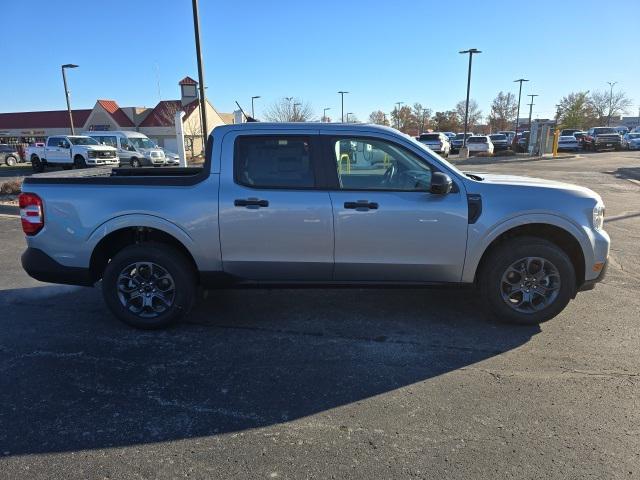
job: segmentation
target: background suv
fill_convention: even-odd
[[[9,145],[0,145],[0,161],[8,166],[13,166],[20,161],[20,156],[18,152],[17,147]]]

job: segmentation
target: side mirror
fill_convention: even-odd
[[[430,193],[438,195],[444,195],[448,194],[451,190],[453,184],[451,179],[448,175],[441,172],[433,172],[431,179],[431,184],[429,189]]]

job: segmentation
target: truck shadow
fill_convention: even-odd
[[[188,324],[160,332],[138,332],[118,323],[107,313],[97,289],[46,287],[0,291],[0,404],[0,454],[17,455],[116,447],[210,436],[279,424],[326,412],[410,386],[517,348],[539,332],[539,327],[518,327],[496,324],[484,318],[469,291],[366,289],[338,290],[257,290],[212,292],[189,317]],[[452,386],[451,401],[460,393]]]

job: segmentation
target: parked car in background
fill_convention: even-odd
[[[35,172],[42,172],[48,166],[61,166],[66,169],[75,168],[86,168],[90,166],[119,166],[119,161],[117,150],[112,147],[99,144],[94,138],[87,136],[67,136],[62,135],[48,137],[44,146],[31,146],[26,149],[26,154],[30,161]]]
[[[171,166],[179,166],[180,164],[180,158],[178,154],[165,149],[162,147],[160,147],[162,150],[165,156],[165,161],[166,165]]]
[[[515,136],[516,132],[514,131],[498,131],[497,133],[506,135],[509,145],[511,145]]]
[[[510,147],[507,134],[498,133],[489,135],[491,141],[494,146],[494,151],[499,151],[508,150]]]
[[[573,134],[574,136],[577,140],[580,148],[583,149],[584,147],[584,136],[585,138],[587,132],[583,131],[578,131]]]
[[[428,146],[430,149],[446,158],[448,157],[451,149],[449,139],[444,133],[440,132],[436,132],[432,133],[424,133],[418,136],[418,141]]]
[[[478,153],[486,153],[490,155],[494,153],[494,146],[489,136],[479,136],[472,136],[467,139],[467,146],[469,150],[469,154]]]
[[[615,129],[611,127],[595,127],[588,130],[583,141],[585,150],[598,151],[604,149],[610,149],[621,150],[621,137]]]
[[[166,165],[164,151],[145,135],[141,133],[133,131],[90,131],[85,134],[94,138],[102,144],[117,148],[121,163],[135,168],[145,166],[152,166],[157,167]]]
[[[560,136],[569,136],[576,135],[574,134],[581,131],[581,129],[576,129],[570,128],[568,129],[562,129],[560,133]]]
[[[576,151],[580,149],[579,142],[573,134],[567,135],[560,135],[558,143],[558,151]]]
[[[522,131],[524,132],[519,132],[515,138],[514,137],[514,142],[516,145],[516,150],[522,152],[526,152],[528,149],[529,138],[530,132],[528,131]]]
[[[622,141],[622,147],[631,150],[636,150],[640,149],[640,132],[636,133],[628,133],[623,136]]]
[[[17,147],[13,145],[6,145],[2,144],[4,145],[0,145],[0,164],[3,163],[8,166],[14,166],[20,162],[21,158],[18,151]]]
[[[616,126],[618,127],[614,127],[614,128],[619,135],[623,136],[627,133],[629,133],[629,128],[625,126]]]
[[[448,138],[451,145],[451,141],[452,142],[456,135],[456,133],[452,132],[443,132]]]
[[[463,145],[464,133],[457,133],[451,143],[451,153],[458,153],[460,149]],[[472,132],[468,132],[466,137],[467,139],[474,135]]]
[[[40,281],[101,287],[105,303],[114,315],[131,326],[150,329],[164,327],[187,315],[196,300],[198,287],[334,285],[389,285],[410,287],[436,284],[478,287],[465,295],[476,295],[499,320],[532,325],[556,317],[579,291],[592,289],[603,277],[611,243],[604,227],[604,205],[600,196],[587,188],[553,181],[494,174],[463,173],[411,137],[380,126],[289,123],[243,123],[216,127],[209,139],[205,163],[201,168],[175,169],[162,176],[150,169],[102,169],[90,178],[67,172],[26,177],[19,200],[22,224],[28,247],[21,257],[25,272]],[[341,168],[342,155],[355,154],[352,166]],[[477,143],[490,144],[487,136]]]

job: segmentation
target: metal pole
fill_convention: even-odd
[[[610,91],[609,108],[607,124],[607,126],[610,126],[610,122],[612,113],[612,94],[614,85],[618,83],[619,82],[607,82],[610,86]]]
[[[70,105],[69,93],[66,79],[65,68],[76,68],[77,65],[70,64],[66,64],[61,66],[64,87],[67,107],[69,116],[70,124],[71,135],[75,135],[75,132],[73,120],[72,113]]]
[[[470,95],[470,88],[472,65],[472,58],[474,54],[482,53],[481,51],[474,48],[468,50],[458,52],[461,54],[469,54],[468,72],[468,76],[466,98],[465,109],[464,128],[463,143],[462,147],[465,148],[466,146],[468,126],[468,115]]]
[[[344,94],[348,94],[350,92],[346,91],[340,91],[337,93],[341,94],[341,122],[344,123]]]
[[[515,82],[519,82],[519,92],[518,101],[517,114],[515,132],[515,136],[514,138],[516,143],[516,147],[514,148],[517,148],[518,135],[519,123],[519,116],[521,100],[522,83],[528,81],[528,80],[522,78],[514,81]]]
[[[397,129],[400,130],[400,107],[405,103],[403,102],[396,102],[396,111]]]
[[[327,118],[326,113],[329,109],[330,111],[330,107],[327,107],[323,109],[323,119],[322,119],[325,123],[327,122]]]
[[[252,113],[251,117],[254,119],[255,119],[254,108],[254,100],[257,99],[261,98],[261,96],[257,95],[259,96],[252,96],[251,99],[251,113]]]
[[[531,97],[531,103],[529,104],[530,108],[529,117],[528,124],[529,122],[529,130],[531,131],[532,112],[532,108],[534,104],[533,102],[535,97],[540,95],[534,94],[530,94],[527,96]]]
[[[202,124],[203,149],[207,148],[206,147],[208,132],[206,109],[205,86],[202,56],[200,41],[200,33],[198,0],[192,0],[193,18],[196,49],[198,71],[199,81],[200,101]]]

